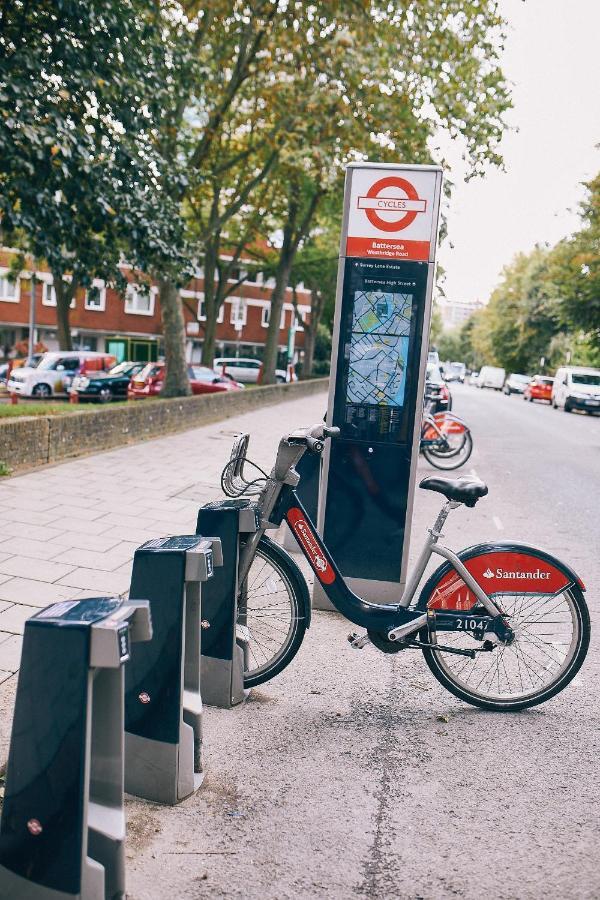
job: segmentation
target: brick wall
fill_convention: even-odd
[[[171,399],[132,401],[122,405],[90,408],[64,415],[0,419],[0,460],[14,470],[20,470],[84,455],[143,440],[193,428],[272,404],[317,393],[326,390],[327,379],[316,379],[311,381],[259,387],[244,391]]]

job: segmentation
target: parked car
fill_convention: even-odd
[[[600,370],[596,369],[580,367],[562,367],[557,370],[552,389],[551,401],[554,408],[562,407],[567,413],[577,409],[585,411],[591,414],[600,412]]]
[[[554,382],[554,378],[540,375],[535,375],[525,389],[523,396],[524,400],[531,402],[535,400],[542,400],[551,403],[552,389]]]
[[[225,374],[230,376],[240,383],[257,383],[259,378],[262,365],[260,360],[248,358],[216,358],[213,365],[215,372],[223,375],[223,366],[225,366]],[[278,383],[285,383],[288,379],[288,375],[286,371],[282,369],[276,369],[275,375]]]
[[[457,381],[464,383],[466,372],[466,365],[461,362],[450,362],[445,364],[443,374],[446,382]]]
[[[163,388],[166,371],[165,362],[147,363],[139,373],[132,378],[127,391],[128,399],[142,399],[146,397],[159,395]],[[208,367],[195,365],[189,365],[188,373],[192,394],[200,394],[231,391],[243,389],[243,385],[226,377],[223,377]]]
[[[487,387],[498,390],[502,390],[506,375],[505,370],[502,368],[491,366],[482,366],[477,381],[477,388],[483,388]]]
[[[146,364],[142,362],[121,362],[108,371],[77,375],[72,381],[70,389],[70,394],[76,394],[78,401],[109,402],[115,399],[126,399],[130,380],[142,370]]]
[[[0,384],[5,385],[8,377],[9,363],[2,363],[0,366]]]
[[[432,394],[434,398],[434,403],[433,412],[435,413],[450,410],[452,407],[452,396],[450,391],[442,376],[439,365],[434,363],[428,362],[426,370],[426,381],[425,388],[426,394]]]
[[[12,370],[7,385],[8,390],[22,396],[43,399],[55,396],[63,396],[67,394],[73,378],[79,374],[108,370],[116,363],[113,355],[89,351],[58,351],[45,353],[36,367],[26,366]]]
[[[531,379],[530,376],[526,375],[511,373],[505,381],[502,389],[505,394],[509,396],[514,393],[523,394]]]

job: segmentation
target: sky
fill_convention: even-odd
[[[500,11],[508,22],[508,37],[502,57],[502,69],[512,85],[513,108],[507,118],[514,130],[504,134],[501,147],[506,171],[490,168],[484,178],[464,183],[459,148],[443,143],[445,153],[459,163],[450,175],[456,186],[447,212],[449,236],[440,249],[438,260],[447,273],[442,287],[448,300],[487,300],[500,278],[501,269],[520,251],[528,251],[537,243],[554,243],[578,228],[577,206],[586,193],[582,185],[600,170],[600,79],[600,0],[499,0]]]

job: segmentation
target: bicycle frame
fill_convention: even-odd
[[[501,617],[501,611],[474,579],[454,552],[438,543],[443,525],[450,511],[462,504],[450,501],[446,502],[429,534],[415,567],[409,578],[404,592],[397,605],[376,604],[365,601],[350,589],[338,568],[331,554],[318,534],[315,526],[295,491],[299,479],[294,467],[307,448],[283,441],[280,445],[276,464],[258,501],[260,524],[258,531],[250,535],[240,554],[239,583],[243,582],[250,567],[258,542],[267,528],[276,528],[285,520],[296,538],[305,557],[334,607],[354,624],[377,632],[392,631],[392,638],[397,640],[418,630],[427,623],[427,613],[410,608],[431,556],[435,553],[448,561],[471,590],[488,614],[495,619]],[[453,620],[465,615],[445,610],[441,616],[451,629]]]

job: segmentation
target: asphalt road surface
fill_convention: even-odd
[[[533,710],[512,714],[482,712],[453,698],[433,679],[417,651],[385,656],[372,648],[354,652],[344,640],[351,626],[335,614],[317,613],[300,654],[284,674],[252,693],[250,701],[233,711],[207,709],[205,718],[208,776],[199,794],[172,810],[137,802],[129,802],[128,883],[130,900],[225,897],[264,900],[290,898],[497,898],[501,900],[563,900],[600,897],[600,865],[597,852],[600,802],[600,761],[598,640],[594,632],[587,663],[564,693]],[[600,469],[600,420],[461,385],[454,387],[455,410],[471,423],[476,450],[464,469],[486,479],[491,493],[475,508],[454,511],[445,530],[447,544],[457,548],[482,540],[513,538],[542,546],[570,563],[585,581],[594,625],[600,576],[598,529]],[[437,496],[420,492],[415,511],[413,554],[440,505]],[[423,475],[433,471],[421,460]]]

